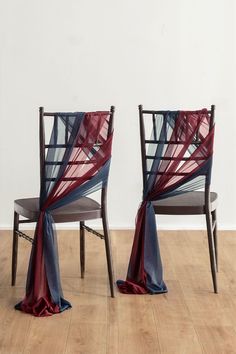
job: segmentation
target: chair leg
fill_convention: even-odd
[[[215,250],[216,267],[217,273],[218,271],[218,248],[217,231],[217,220],[216,211],[215,209],[212,213],[212,219],[214,227],[213,228],[213,234]]]
[[[84,278],[85,266],[85,231],[83,225],[84,227],[84,221],[81,221],[80,224],[80,260],[81,274],[81,278]]]
[[[207,230],[208,240],[209,250],[211,269],[213,283],[214,291],[216,293],[218,292],[217,287],[216,267],[215,249],[214,245],[213,234],[212,225],[211,214],[209,210],[207,210],[206,213],[206,218]]]
[[[11,285],[14,286],[16,281],[17,264],[18,246],[18,236],[16,232],[17,231],[19,230],[19,214],[15,212],[14,213],[13,233],[13,238],[12,257],[12,276]]]
[[[115,298],[114,297],[114,293],[113,274],[112,261],[110,247],[110,243],[108,227],[106,212],[107,211],[103,210],[103,214],[102,219],[104,234],[105,245],[107,262],[108,272],[109,277],[110,289],[111,297]]]

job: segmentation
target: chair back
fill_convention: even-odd
[[[40,115],[39,123],[40,145],[40,170],[41,186],[47,183],[47,187],[51,189],[60,176],[64,184],[75,183],[88,175],[88,172],[92,173],[94,167],[96,157],[99,156],[100,161],[105,153],[104,149],[113,132],[113,128],[114,106],[111,106],[110,111],[103,111],[82,113],[80,112],[45,112],[43,107],[39,108]],[[67,172],[65,177],[60,175],[60,167],[63,171],[64,164],[68,164]],[[75,134],[78,134],[75,140]]]
[[[205,177],[205,188],[209,189],[211,174],[211,161],[209,158],[212,153],[214,132],[214,121],[215,107],[213,104],[210,110],[188,111],[173,111],[151,110],[143,109],[142,105],[139,105],[140,132],[143,180],[143,188],[146,189],[151,178],[153,183],[163,185],[168,186],[181,184],[189,180],[190,177],[195,175]],[[204,167],[204,163],[209,160],[208,165]],[[193,189],[198,189],[196,184]]]

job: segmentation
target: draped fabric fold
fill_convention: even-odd
[[[163,293],[167,292],[167,288],[163,280],[163,272],[160,252],[156,228],[155,213],[152,202],[179,194],[197,190],[204,187],[205,183],[209,184],[210,180],[213,148],[214,128],[210,129],[210,118],[207,109],[196,111],[167,111],[162,114],[157,114],[153,123],[153,127],[148,150],[146,153],[147,175],[145,182],[143,194],[143,200],[137,214],[135,234],[128,269],[126,280],[118,280],[117,283],[120,292],[128,294],[143,294],[147,293],[154,294]]]
[[[153,294],[166,292],[167,290],[162,278],[162,267],[156,230],[155,214],[152,203],[149,201],[143,201],[138,211],[133,245],[130,259],[126,281],[118,280],[117,283],[119,289],[122,293],[133,294],[142,294],[149,293]]]
[[[49,316],[62,311],[71,307],[70,303],[64,299],[61,286],[59,267],[57,241],[53,218],[53,211],[93,192],[102,188],[107,182],[111,156],[112,134],[108,134],[110,112],[93,112],[89,113],[73,113],[67,114],[59,113],[55,115],[43,171],[43,176],[41,181],[40,204],[40,213],[36,227],[28,271],[25,297],[15,308],[37,316]]]

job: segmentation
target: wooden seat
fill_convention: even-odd
[[[93,199],[87,197],[83,197],[78,200],[67,205],[52,211],[51,213],[55,222],[57,223],[66,222],[73,222],[94,219],[101,218],[101,205]],[[39,198],[27,198],[15,200],[14,205],[15,211],[20,215],[34,222],[38,220],[39,212]]]
[[[183,194],[152,202],[154,207],[154,209],[156,214],[177,215],[191,215],[206,214],[205,205],[205,192],[199,191],[195,191],[193,192],[187,192]],[[210,208],[212,213],[216,209],[217,205],[217,193],[213,192],[210,192]]]

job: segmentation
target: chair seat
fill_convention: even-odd
[[[201,191],[197,191],[193,192],[187,192],[183,194],[152,202],[154,207],[155,212],[156,214],[177,215],[186,215],[205,214],[205,193]],[[211,191],[210,196],[211,211],[215,211],[217,204],[217,193]]]
[[[92,199],[87,197],[83,197],[78,200],[52,211],[51,212],[53,218],[56,223],[64,222],[83,221],[85,220],[101,218],[101,207],[99,203]],[[15,211],[20,215],[32,221],[37,221],[39,214],[39,198],[27,198],[23,199],[19,199],[14,201],[14,205]]]

